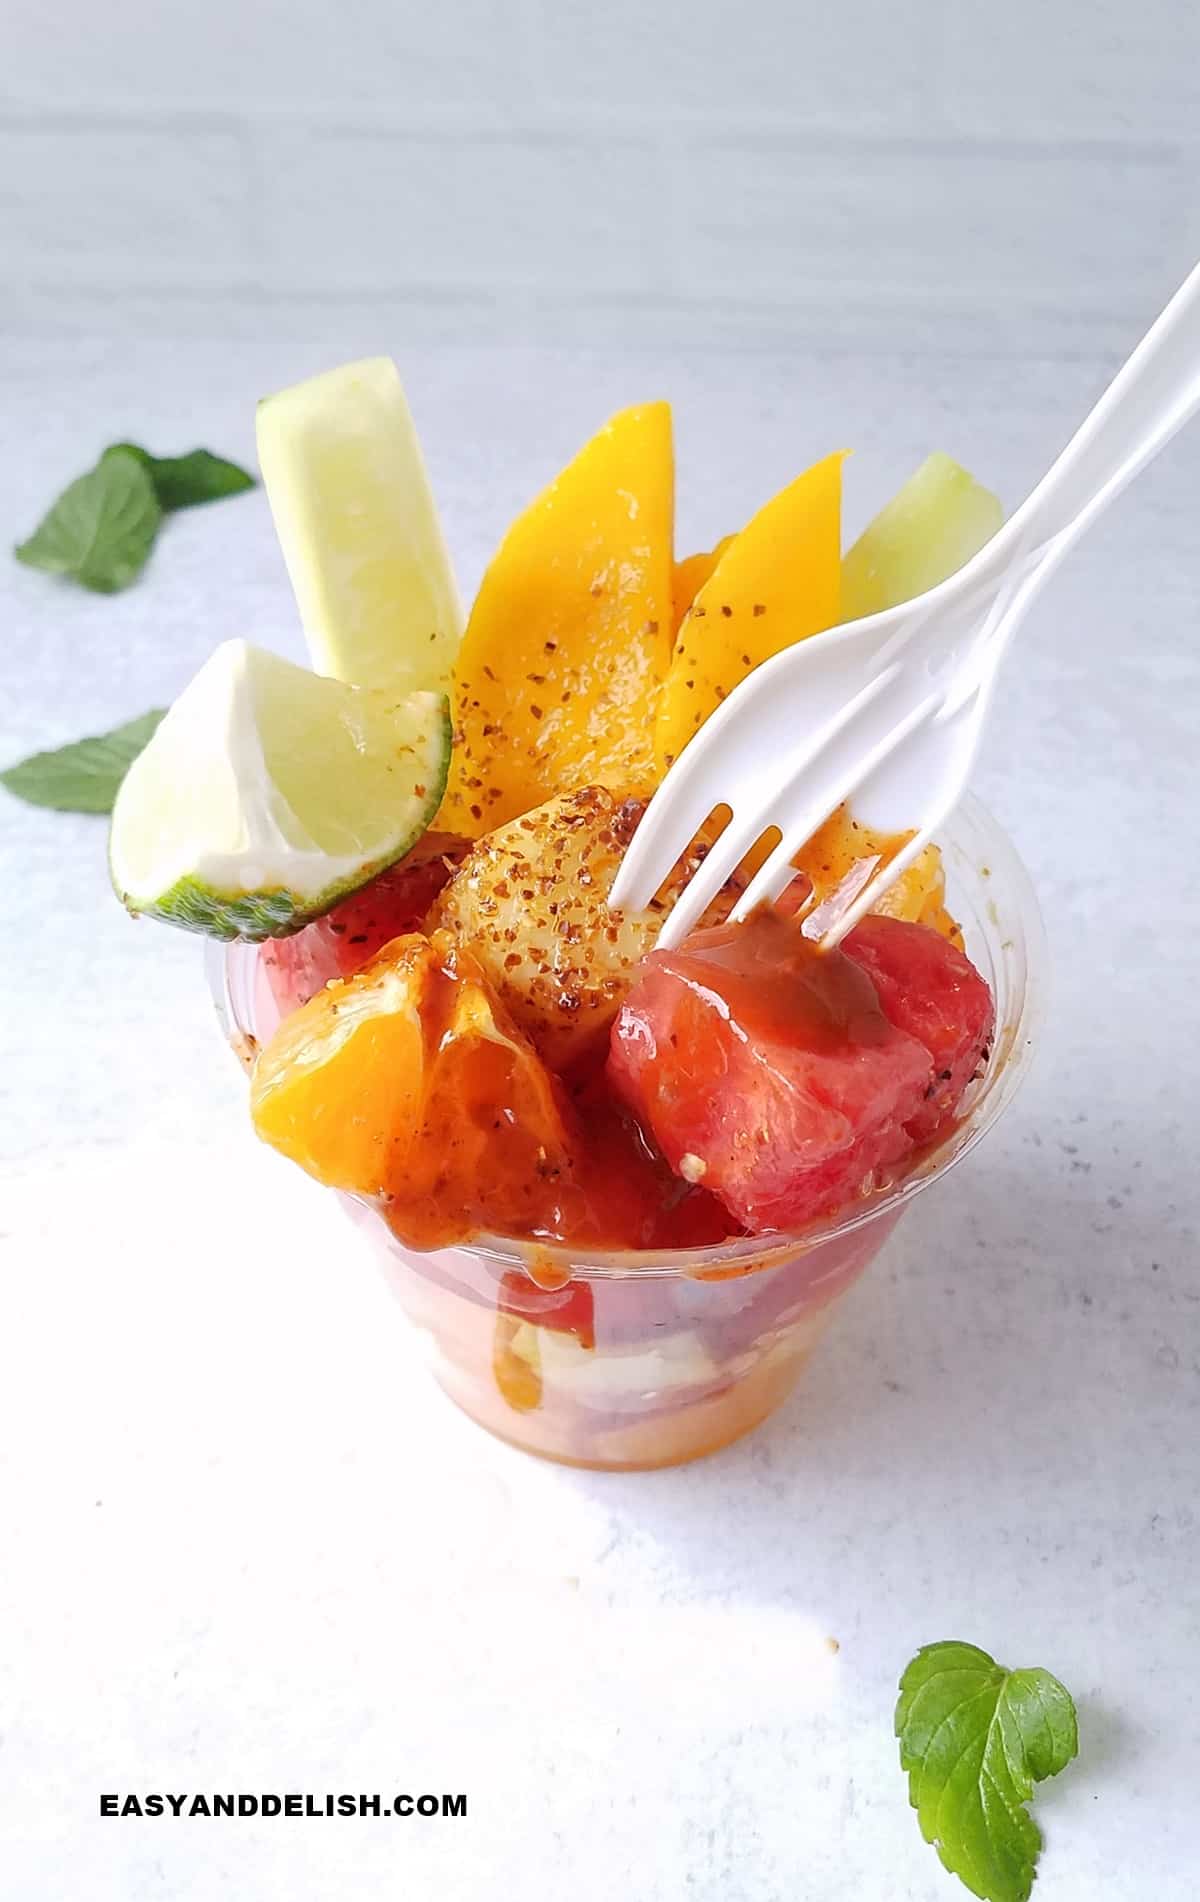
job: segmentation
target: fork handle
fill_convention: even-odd
[[[1057,533],[1013,561],[1007,573],[995,577],[995,591],[988,610],[982,613],[970,656],[964,659],[956,685],[945,706],[949,715],[993,673],[1035,599],[1075,543],[1142,469],[1153,459],[1200,406],[1200,387],[1187,393],[1145,435],[1139,447],[1089,498]]]
[[[1060,535],[1070,546],[1200,407],[1200,265],[1196,266],[1142,339],[1042,480],[969,566],[972,580],[998,582],[1013,563],[1027,573],[1031,558],[1035,567]]]

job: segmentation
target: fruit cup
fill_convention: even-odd
[[[1044,948],[1040,917],[1028,877],[1004,833],[976,800],[965,800],[942,833],[949,908],[963,926],[966,951],[994,990],[997,1030],[987,1072],[971,1087],[953,1131],[887,1189],[801,1234],[767,1236],[666,1253],[605,1253],[492,1238],[424,1253],[402,1245],[369,1201],[340,1198],[423,1340],[435,1379],[463,1411],[494,1435],[545,1458],[591,1468],[635,1471],[679,1464],[716,1450],[752,1430],[788,1398],[840,1298],[879,1252],[913,1198],[939,1179],[971,1149],[1011,1100],[1027,1067],[1035,1032]],[[245,1062],[278,1020],[254,945],[213,946],[208,951],[210,981],[226,1035]]]

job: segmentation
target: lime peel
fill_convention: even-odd
[[[258,940],[295,931],[406,855],[428,827],[441,801],[449,765],[452,729],[445,695],[424,691],[404,696],[328,680],[241,640],[222,643],[177,701],[127,775],[115,802],[110,840],[110,868],[115,891],[129,910],[221,938]]]

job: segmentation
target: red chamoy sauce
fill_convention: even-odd
[[[835,952],[820,952],[793,920],[766,910],[747,922],[695,933],[676,951],[651,953],[617,1019],[609,1054],[561,1078],[548,1073],[493,999],[495,1038],[473,1036],[463,988],[481,980],[470,956],[449,940],[424,1006],[426,1080],[421,1125],[399,1171],[387,1213],[397,1233],[414,1246],[435,1249],[486,1231],[598,1250],[673,1249],[716,1244],[735,1235],[796,1228],[878,1192],[915,1151],[943,1133],[990,1043],[994,1015],[989,988],[956,945],[921,925],[868,917]]]
[[[564,1078],[549,1073],[509,1017],[469,952],[445,931],[434,932],[412,1004],[419,1014],[422,1047],[420,1101],[410,1136],[399,1148],[385,1184],[384,1214],[400,1239],[419,1249],[440,1249],[485,1233],[602,1249],[680,1248],[718,1241],[739,1230],[720,1201],[675,1174],[613,1090],[604,1069],[605,1054]]]
[[[676,1174],[613,1087],[603,1052],[567,1082],[578,1135],[577,1159],[571,1183],[564,1190],[554,1227],[546,1229],[547,1236],[593,1248],[676,1249],[718,1244],[743,1230],[714,1195]]]

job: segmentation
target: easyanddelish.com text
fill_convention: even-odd
[[[106,1817],[322,1817],[385,1816],[406,1817],[466,1817],[467,1794],[401,1794],[390,1796],[355,1794],[301,1794],[208,1792],[175,1794],[163,1793],[101,1793],[100,1814]]]

